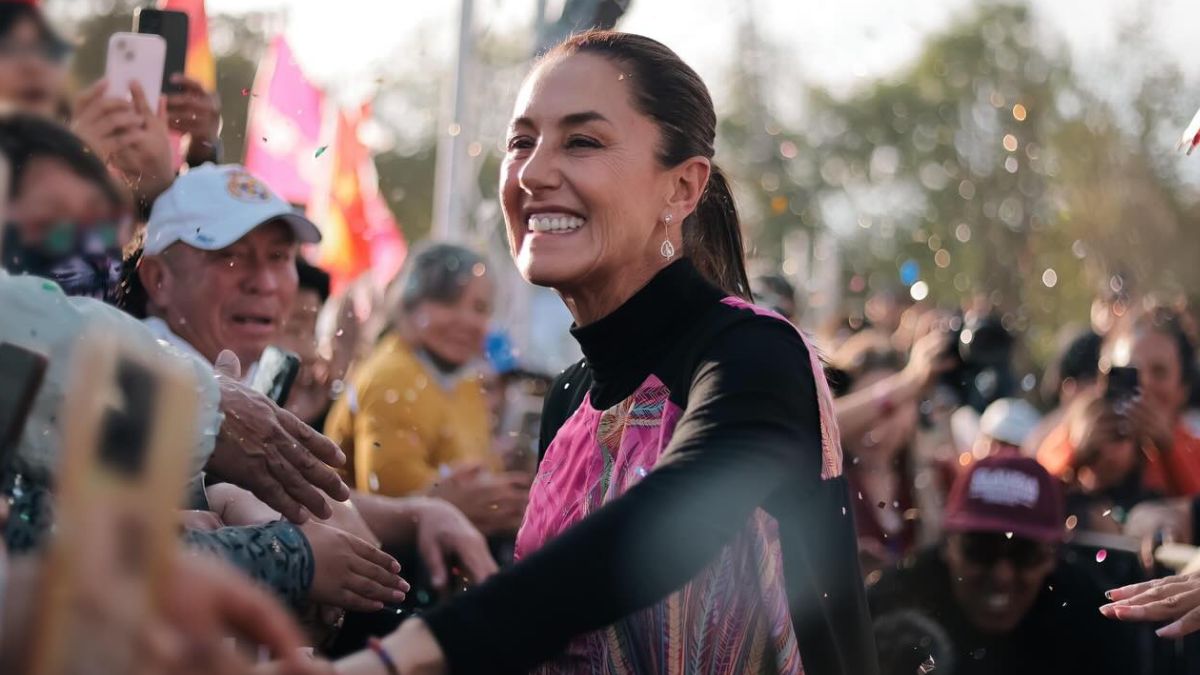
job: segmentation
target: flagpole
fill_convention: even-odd
[[[467,109],[467,85],[472,54],[472,36],[473,0],[461,0],[459,34],[450,117],[438,133],[435,180],[435,196],[431,232],[435,240],[458,241],[466,235],[466,218],[462,195],[459,187],[462,182],[464,144],[467,135],[463,127]]]

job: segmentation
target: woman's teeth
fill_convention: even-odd
[[[585,219],[564,214],[537,214],[529,217],[527,222],[530,230],[536,232],[567,232],[577,230],[584,225]]]
[[[996,611],[1006,610],[1011,602],[1011,596],[1007,593],[994,593],[986,596],[985,601],[989,609]]]

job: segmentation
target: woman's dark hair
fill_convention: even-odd
[[[1099,364],[1103,338],[1090,330],[1085,330],[1078,333],[1063,345],[1057,358],[1048,368],[1043,380],[1042,395],[1044,402],[1050,405],[1058,405],[1060,392],[1063,383],[1070,380],[1083,384],[1094,383],[1099,377]]]
[[[31,162],[37,159],[52,159],[62,162],[78,175],[99,187],[115,206],[124,205],[125,200],[105,165],[95,154],[91,152],[82,140],[63,125],[34,114],[17,112],[2,112],[0,116],[0,150],[9,160],[11,171],[9,186],[9,195],[17,195],[22,180]]]
[[[717,116],[710,95],[701,78],[667,46],[644,36],[612,31],[590,31],[569,37],[546,54],[542,60],[550,60],[580,53],[597,55],[612,61],[626,73],[625,81],[630,83],[633,106],[656,123],[662,137],[657,159],[664,167],[673,167],[692,157],[713,158]],[[713,162],[708,183],[696,209],[682,224],[683,251],[706,278],[725,291],[748,300],[752,297],[745,267],[743,242],[738,216],[728,181],[717,165]]]
[[[0,39],[7,38],[17,26],[24,21],[31,21],[36,25],[40,40],[48,49],[52,53],[56,53],[64,56],[71,51],[71,44],[63,39],[50,25],[41,9],[32,4],[17,2],[0,2]]]
[[[1125,317],[1123,321],[1112,329],[1109,339],[1146,330],[1151,330],[1167,336],[1175,343],[1178,353],[1183,386],[1190,391],[1195,381],[1197,367],[1195,342],[1185,325],[1184,318],[1175,310],[1165,307],[1155,307]]]

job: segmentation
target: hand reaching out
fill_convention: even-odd
[[[334,606],[350,610],[367,612],[382,609],[386,603],[401,603],[410,587],[399,575],[400,565],[392,557],[365,541],[344,531],[316,522],[309,522],[301,527],[313,550],[315,565],[310,599],[317,604]]]
[[[1101,613],[1110,618],[1125,621],[1170,621],[1171,623],[1157,630],[1155,634],[1165,638],[1179,638],[1200,630],[1200,572],[1188,575],[1178,575],[1127,586],[1109,591],[1106,595],[1112,602],[1100,608]]]

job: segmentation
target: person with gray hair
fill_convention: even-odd
[[[350,373],[344,395],[334,404],[327,421],[325,433],[342,447],[348,458],[347,473],[357,491],[396,497],[423,493],[442,498],[458,506],[485,535],[509,535],[516,531],[524,512],[530,476],[517,473],[500,473],[502,465],[491,446],[490,423],[480,364],[493,301],[493,284],[485,258],[465,247],[439,242],[417,249],[387,293],[387,324],[372,353]]]

